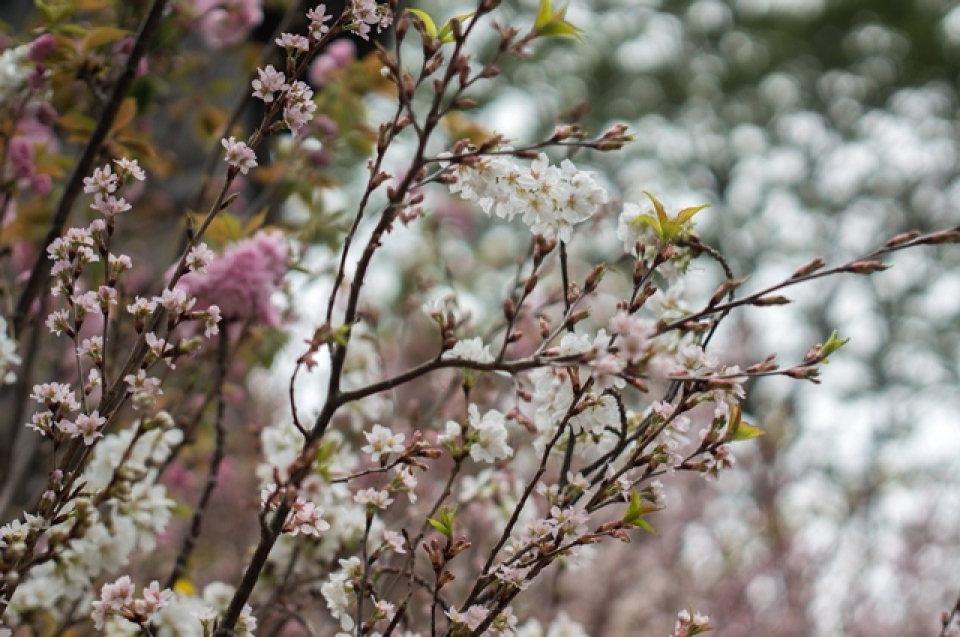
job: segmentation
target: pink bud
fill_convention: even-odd
[[[51,34],[47,33],[40,36],[29,45],[28,54],[28,59],[33,62],[42,62],[53,54],[56,49],[56,38]]]

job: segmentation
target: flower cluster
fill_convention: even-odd
[[[388,27],[393,22],[393,15],[389,7],[383,4],[377,4],[376,0],[350,0],[347,10],[350,20],[346,28],[365,40],[368,39],[372,27],[376,27],[379,32]]]
[[[250,169],[257,166],[256,153],[246,143],[236,140],[232,135],[231,137],[222,139],[221,143],[225,150],[225,161],[233,168],[246,175]]]
[[[321,587],[321,593],[326,601],[329,610],[333,618],[340,621],[341,628],[345,631],[354,630],[355,624],[349,610],[353,603],[354,591],[354,580],[360,577],[363,571],[362,563],[358,557],[352,557],[347,559],[340,559],[339,563],[341,568],[331,574]]]
[[[389,429],[379,424],[375,424],[370,432],[364,434],[368,444],[360,449],[365,453],[370,454],[373,461],[377,462],[393,453],[399,453],[403,451],[404,447],[403,442],[405,438],[405,434],[395,434]]]
[[[493,463],[501,459],[507,458],[513,455],[513,451],[508,442],[508,435],[505,416],[497,410],[489,410],[481,416],[477,404],[470,404],[468,408],[468,423],[465,439],[464,452],[468,453],[477,462]],[[458,454],[460,441],[463,437],[463,427],[455,421],[447,421],[445,428],[445,432],[438,437],[438,443],[449,448]]]
[[[36,93],[43,85],[43,81],[47,72],[41,62],[52,53],[52,36],[44,34],[32,43],[5,49],[0,55],[0,104],[9,105],[13,100],[24,99],[25,93],[29,93],[36,98]]]
[[[139,166],[137,160],[124,159],[116,160],[118,170],[115,174],[108,163],[106,166],[96,168],[93,175],[84,179],[84,192],[95,196],[90,207],[99,212],[109,219],[120,213],[130,210],[132,206],[124,199],[115,197],[114,193],[123,185],[128,177],[142,182],[145,178],[145,173]]]
[[[155,614],[166,607],[173,595],[172,591],[168,589],[161,590],[158,581],[153,581],[149,587],[145,587],[141,598],[134,599],[134,587],[129,576],[123,576],[114,582],[106,584],[102,587],[100,600],[93,602],[94,611],[90,614],[98,631],[102,629],[107,616],[118,615],[127,620],[142,626],[149,623]]]
[[[198,307],[204,312],[229,320],[243,320],[251,318],[267,326],[276,327],[281,324],[281,314],[272,301],[272,296],[278,289],[291,264],[291,255],[286,241],[281,232],[260,230],[253,237],[238,241],[227,248],[221,256],[212,258],[209,253],[203,251],[203,258],[197,257],[203,264],[203,271],[198,270],[184,275],[177,282],[174,292],[198,299]]]
[[[156,545],[156,538],[169,523],[174,502],[168,498],[164,487],[157,483],[159,467],[167,461],[173,448],[182,442],[184,436],[167,413],[161,412],[151,419],[135,422],[132,428],[105,435],[97,443],[79,481],[83,485],[65,510],[69,513],[48,528],[42,517],[27,515],[23,523],[15,521],[0,531],[0,540],[18,543],[18,550],[25,551],[25,543],[42,531],[53,540],[51,550],[55,560],[47,561],[31,570],[10,601],[10,609],[21,616],[43,611],[58,620],[66,616],[64,612],[88,596],[94,581],[104,573],[114,571],[125,565],[136,550],[152,550]],[[36,387],[36,395],[69,402],[68,388],[51,386]],[[63,473],[58,471],[53,475],[52,490],[44,494],[43,502],[53,502],[65,483]],[[107,506],[97,509],[97,497],[104,499]],[[111,605],[103,606],[104,617],[110,613]]]
[[[217,48],[240,43],[246,38],[250,31],[263,21],[262,0],[189,0],[189,4],[199,20],[198,25],[200,36],[209,47]]]
[[[712,629],[709,623],[709,617],[698,613],[691,614],[689,610],[682,610],[678,614],[673,635],[670,637],[691,637],[708,631]]]
[[[457,164],[454,174],[456,178],[450,187],[451,191],[476,204],[486,213],[510,220],[519,215],[532,232],[550,238],[557,237],[564,241],[570,241],[574,226],[592,217],[608,199],[607,192],[596,181],[591,172],[579,170],[570,160],[564,160],[559,167],[551,165],[546,155],[542,153],[527,167],[521,166],[504,156],[484,157],[475,162]]]

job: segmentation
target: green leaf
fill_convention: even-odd
[[[642,191],[651,201],[655,210],[656,215],[661,227],[664,227],[670,220],[662,203],[648,191]]]
[[[427,521],[434,529],[442,534],[448,538],[451,538],[452,534],[451,530],[447,527],[440,521],[432,518],[428,518]]]
[[[820,353],[820,359],[824,364],[828,363],[827,357],[837,351],[847,343],[848,343],[850,339],[839,339],[837,330],[834,330],[828,339],[821,348]]]
[[[580,39],[582,30],[565,21],[563,22],[549,24],[538,30],[538,34],[542,37],[567,38],[574,39]]]
[[[631,495],[631,499],[623,519],[625,523],[640,529],[647,531],[656,535],[655,529],[643,518],[643,514],[646,508],[640,495],[637,491],[633,491]]]
[[[740,441],[749,440],[764,435],[764,432],[757,426],[742,422],[737,428],[730,439],[732,441]]]
[[[742,421],[742,409],[739,404],[730,405],[730,412],[728,422],[728,429],[729,433],[726,437],[726,441],[743,441],[755,438],[765,434],[760,428],[746,422]]]
[[[547,25],[551,20],[553,16],[552,0],[541,0],[540,4],[538,8],[538,12],[535,23],[535,29],[539,31],[540,28]]]
[[[422,22],[425,30],[428,35],[433,38],[438,38],[438,31],[435,23],[429,14],[424,11],[416,9],[407,9],[408,12],[412,14]]]
[[[642,509],[643,507],[642,500],[638,492],[633,491],[631,495],[631,499],[623,519],[627,524],[635,525],[636,520],[642,519]]]
[[[643,518],[639,518],[638,522],[635,522],[635,526],[640,529],[648,532],[654,535],[658,535],[655,529]]]
[[[662,230],[659,221],[656,219],[647,215],[640,215],[630,223],[638,225],[644,224],[650,226],[653,231],[659,236],[662,236]]]
[[[428,518],[428,523],[436,530],[452,541],[453,528],[456,510],[456,507],[449,509],[445,506],[439,510],[438,519]]]
[[[543,37],[551,37],[580,39],[582,30],[565,20],[567,5],[554,12],[552,5],[552,0],[541,0],[534,26],[534,30],[537,35]]]
[[[643,191],[653,205],[656,218],[646,215],[642,215],[636,218],[632,223],[649,225],[662,241],[670,243],[683,234],[686,230],[685,226],[698,212],[710,206],[706,205],[686,208],[678,212],[676,218],[671,219],[662,203],[648,191]]]
[[[677,220],[681,223],[685,223],[689,221],[699,212],[706,208],[710,207],[710,204],[704,204],[704,205],[693,207],[689,207],[682,210],[677,214]]]

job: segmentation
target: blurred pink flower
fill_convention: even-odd
[[[52,55],[56,49],[56,38],[51,34],[47,33],[40,36],[29,45],[28,54],[28,59],[33,62],[42,62]]]
[[[281,322],[280,310],[271,303],[271,296],[277,290],[290,265],[290,253],[283,235],[278,231],[268,231],[260,230],[253,237],[239,241],[226,249],[223,254],[209,265],[205,273],[188,273],[178,281],[177,287],[198,298],[197,310],[214,304],[219,306],[223,319],[241,319],[252,318],[266,326],[277,327]]]
[[[315,58],[308,71],[308,78],[311,84],[318,87],[327,84],[332,74],[348,65],[356,59],[356,45],[349,39],[341,38],[331,43],[327,50]]]
[[[192,0],[192,6],[199,20],[199,33],[206,44],[212,48],[219,48],[240,42],[245,39],[251,30],[263,21],[262,0]]]

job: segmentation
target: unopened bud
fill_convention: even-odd
[[[524,291],[524,296],[531,294],[534,290],[538,282],[538,277],[536,273],[530,275],[525,284]]]
[[[571,314],[565,322],[565,327],[572,327],[581,321],[589,317],[591,312],[589,308],[583,308],[585,309],[578,310]]]
[[[603,263],[595,267],[588,276],[584,285],[586,294],[595,291],[607,270],[606,266]]]
[[[480,77],[486,79],[492,78],[500,75],[501,71],[499,67],[495,65],[488,65],[482,70]]]
[[[512,299],[508,297],[503,302],[503,313],[507,321],[511,321],[515,318],[516,314],[516,309],[515,304]]]
[[[857,274],[865,275],[870,274],[888,269],[890,266],[878,260],[864,260],[862,261],[857,261],[851,264],[845,269],[850,272]]]
[[[822,258],[818,257],[801,266],[792,274],[791,279],[794,279],[807,276],[824,267],[825,263]]]
[[[752,305],[761,307],[768,306],[786,305],[792,302],[789,298],[777,295],[778,296],[769,296],[757,299],[750,304]]]
[[[437,71],[442,64],[444,60],[443,56],[438,52],[428,61],[424,68],[424,72],[426,76],[431,75]]]
[[[920,236],[920,232],[916,230],[901,233],[893,237],[886,242],[885,247],[896,247],[908,242]]]
[[[447,584],[453,581],[456,577],[449,571],[443,571],[440,575],[437,581],[437,589],[443,588]]]
[[[960,229],[951,229],[930,234],[924,238],[923,243],[933,245],[951,243],[956,243],[960,242]]]
[[[461,110],[469,110],[477,106],[477,100],[470,98],[461,98],[456,100],[452,103],[452,107]]]
[[[538,318],[541,338],[545,339],[549,337],[551,330],[550,326],[547,320],[542,317]]]

